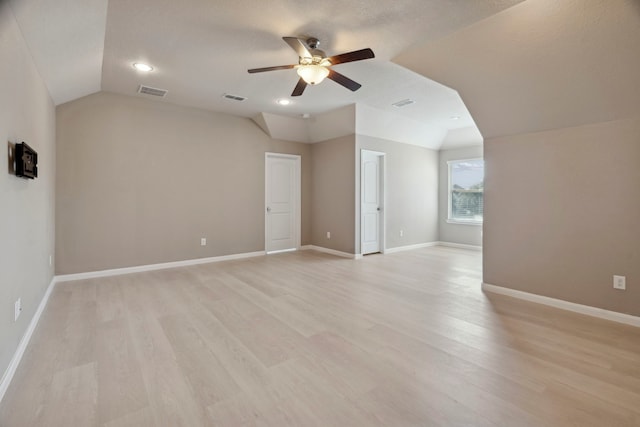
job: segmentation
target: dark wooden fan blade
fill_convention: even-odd
[[[301,96],[306,88],[307,84],[301,77],[293,91],[291,96]]]
[[[345,53],[337,55],[327,58],[333,66],[341,63],[351,62],[373,58],[375,57],[373,51],[369,48],[359,50]]]
[[[330,79],[352,91],[358,90],[361,86],[360,84],[337,72],[329,68],[329,73],[327,77]]]
[[[283,37],[283,40],[297,53],[299,57],[306,57],[311,58],[312,54],[308,51],[307,47],[302,40],[295,37]]]
[[[297,65],[284,65],[282,66],[277,66],[261,68],[249,69],[248,72],[251,73],[256,73],[270,71],[288,69],[294,68]]]

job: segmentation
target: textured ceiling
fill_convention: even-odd
[[[101,87],[101,76],[107,12],[107,0],[9,0],[11,8],[36,65],[56,105],[99,91]]]
[[[10,0],[17,20],[55,103],[59,104],[101,90],[137,96],[136,91],[140,84],[166,89],[169,95],[162,101],[250,117],[262,112],[296,117],[304,113],[318,114],[356,103],[391,112],[442,130],[475,127],[473,120],[456,91],[392,63],[388,60],[415,44],[440,38],[516,4],[523,0],[407,0],[395,2],[384,0],[325,0],[320,2],[304,0],[182,0]],[[312,36],[321,39],[321,48],[331,55],[368,47],[374,50],[377,58],[361,62],[337,65],[335,69],[364,85],[359,91],[353,93],[329,80],[315,87],[308,87],[304,94],[287,107],[278,106],[275,101],[280,98],[288,98],[297,80],[294,69],[251,75],[245,71],[249,68],[296,63],[297,55],[282,41],[281,36]],[[135,61],[148,62],[156,68],[152,73],[142,74],[131,67]],[[398,110],[389,104],[411,97],[416,103]],[[221,98],[224,93],[246,96],[247,100],[240,103]],[[459,116],[460,120],[451,120],[451,116]]]
[[[485,138],[574,126],[617,119],[640,114],[640,0],[528,0],[511,8],[436,41],[422,43],[406,50],[395,58],[395,62],[458,90]]]
[[[302,114],[323,115],[356,103],[375,112],[372,127],[384,122],[384,132],[407,135],[407,129],[433,147],[435,135],[450,132],[445,140],[459,145],[469,138],[481,140],[476,123],[485,138],[599,122],[640,114],[640,48],[640,0],[457,0],[408,0],[394,3],[383,0],[327,0],[322,2],[278,0],[260,2],[245,0],[136,0],[8,0],[36,64],[56,105],[103,89],[134,96],[140,83],[169,90],[168,97],[162,101],[250,117],[263,113],[298,117]],[[335,66],[337,70],[363,84],[355,94],[330,81],[308,89],[288,107],[277,106],[275,99],[289,97],[297,79],[294,69],[249,75],[248,68],[295,63],[296,55],[280,37],[316,35],[329,55],[369,47],[375,51],[376,59]],[[134,61],[149,61],[156,71],[144,75],[130,67]],[[221,98],[224,92],[248,97],[241,104]],[[417,102],[399,110],[390,104],[410,97]]]
[[[484,18],[518,2],[513,0],[493,1],[406,0],[398,2],[363,0],[348,1],[340,0],[309,1],[289,0],[257,2],[253,0],[196,0],[180,1],[142,0],[136,1],[113,0],[109,2],[102,85],[103,90],[133,95],[140,83],[168,90],[167,101],[250,117],[262,112],[290,115],[317,114],[355,103],[362,103],[382,109],[392,109],[391,103],[408,98],[419,98],[419,102],[402,110],[401,114],[445,128],[474,126],[472,118],[454,91],[391,63],[389,59],[416,42],[437,38]],[[331,55],[368,47],[374,50],[377,59],[338,65],[335,69],[362,84],[363,88],[353,93],[329,80],[315,87],[308,87],[302,97],[292,98],[292,104],[284,108],[274,103],[277,99],[288,98],[298,79],[294,69],[249,75],[246,69],[297,63],[297,54],[282,41],[282,36],[315,36],[321,40],[321,48]],[[136,61],[147,61],[155,67],[155,72],[144,75],[133,70],[130,65]],[[224,93],[247,97],[247,101],[239,102],[221,98]],[[461,116],[460,120],[452,122],[450,116]]]

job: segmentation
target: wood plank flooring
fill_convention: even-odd
[[[442,246],[401,253],[368,256],[358,262],[309,251],[57,284],[0,409],[0,427],[40,426],[254,426],[640,426],[640,329],[613,323],[481,291],[481,254]]]

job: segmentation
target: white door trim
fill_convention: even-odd
[[[367,153],[375,155],[379,157],[380,175],[380,197],[381,203],[379,233],[379,237],[380,253],[384,254],[386,249],[386,153],[367,149],[360,149],[360,191],[358,227],[360,237],[359,248],[359,254],[362,255],[362,241],[364,237],[362,230],[363,223],[362,218],[362,206],[364,194],[364,182],[363,153]]]
[[[271,152],[265,152],[265,181],[264,204],[263,208],[264,216],[265,240],[264,246],[266,254],[270,254],[283,251],[267,251],[267,244],[269,240],[269,234],[267,212],[267,194],[269,183],[267,164],[269,158],[283,158],[295,160],[295,187],[294,194],[295,200],[294,204],[295,210],[295,217],[296,249],[300,249],[301,245],[301,155],[295,155]]]

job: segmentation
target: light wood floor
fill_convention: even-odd
[[[57,284],[4,401],[0,405],[0,426],[233,426],[237,425],[310,426],[635,426],[640,426],[640,329],[595,319],[480,291],[481,254],[439,246],[403,253],[369,256],[357,262],[308,251],[214,264]]]

